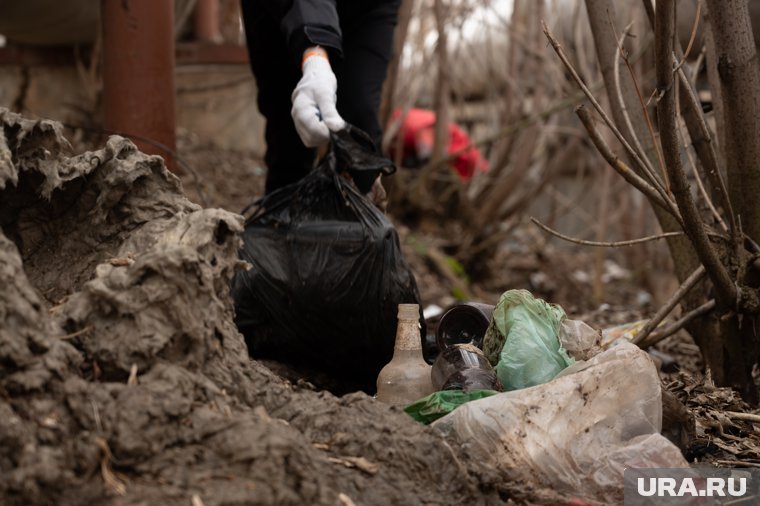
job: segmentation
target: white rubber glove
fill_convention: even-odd
[[[306,147],[316,147],[329,141],[329,132],[341,130],[345,126],[345,122],[338,113],[336,107],[337,81],[325,52],[307,51],[302,67],[303,75],[292,94],[292,108],[291,113],[297,132]]]

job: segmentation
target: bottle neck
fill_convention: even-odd
[[[419,328],[419,322],[416,320],[399,320],[397,330],[395,345],[395,350],[402,351],[408,350],[412,351],[421,349],[421,342]]]

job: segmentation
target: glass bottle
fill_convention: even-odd
[[[450,309],[441,317],[436,330],[436,342],[440,352],[456,344],[472,344],[481,349],[484,337],[490,323],[495,306],[487,304],[472,302],[467,302],[455,306]]]
[[[385,403],[403,407],[434,392],[431,380],[431,367],[423,359],[419,326],[419,304],[399,304],[398,321],[394,353],[391,360],[380,372],[377,379],[377,399]]]
[[[432,366],[431,377],[433,387],[437,390],[461,390],[465,392],[476,390],[489,390],[502,391],[503,389],[495,372],[481,350],[472,344],[454,344],[442,350]]]

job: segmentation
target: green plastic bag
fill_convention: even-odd
[[[458,407],[468,402],[497,394],[500,392],[489,390],[474,390],[466,393],[460,390],[446,390],[433,393],[407,406],[404,411],[417,421],[426,424],[428,424],[444,416],[453,411]]]
[[[562,307],[535,298],[531,293],[525,290],[510,290],[503,294],[494,310],[492,319],[485,335],[483,348],[486,358],[495,366],[495,370],[506,391],[530,387],[550,381],[561,371],[575,362],[560,345],[558,335],[561,321],[567,317]]]

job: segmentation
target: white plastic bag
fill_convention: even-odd
[[[601,340],[601,331],[594,329],[582,321],[566,318],[561,321],[558,336],[561,347],[564,348],[571,357],[577,360],[587,360],[602,351],[600,344]]]
[[[446,435],[460,441],[474,456],[499,469],[507,479],[529,481],[566,493],[609,504],[623,504],[623,471],[625,467],[688,467],[679,450],[660,434],[662,413],[660,381],[655,367],[648,355],[633,344],[623,343],[594,357],[588,361],[575,363],[550,382],[530,388],[500,394],[468,403],[432,424]]]

